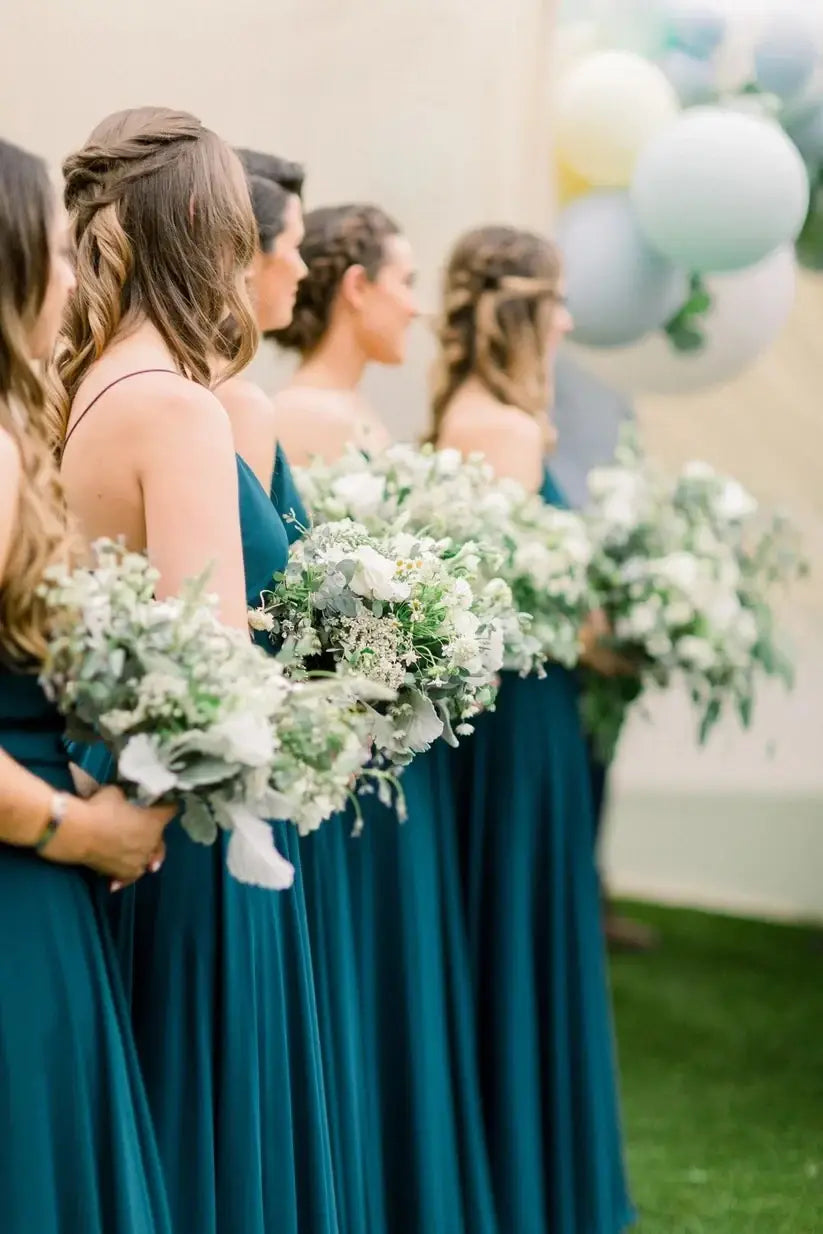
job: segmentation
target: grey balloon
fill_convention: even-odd
[[[650,247],[641,230],[628,193],[622,190],[604,190],[591,193],[575,200],[564,209],[558,219],[557,240],[564,259],[569,307],[575,322],[573,337],[578,342],[597,347],[624,346],[663,326],[685,302],[688,292],[688,275]]]

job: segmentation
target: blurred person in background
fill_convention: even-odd
[[[457,814],[462,882],[475,993],[484,1119],[501,1230],[514,1234],[617,1234],[633,1220],[624,1174],[615,1057],[594,847],[590,760],[579,711],[577,674],[558,664],[547,664],[544,678],[505,672],[494,710],[477,717],[474,736],[448,754]],[[468,233],[455,245],[445,272],[433,390],[431,440],[436,446],[483,454],[499,476],[513,478],[554,506],[567,504],[547,465],[558,433],[548,414],[555,351],[573,325],[565,303],[559,254],[545,238],[510,227],[487,226]],[[625,668],[599,640],[601,624],[592,618],[582,632],[583,662],[603,673]]]
[[[589,374],[561,349],[556,360],[554,395],[551,414],[558,433],[558,443],[552,462],[552,469],[571,505],[583,509],[587,500],[587,476],[593,468],[607,465],[613,461],[622,429],[635,423],[634,409],[627,399]],[[657,946],[659,940],[656,931],[642,923],[620,915],[610,905],[606,894],[605,899],[605,927],[608,944],[616,950],[645,951]],[[595,821],[595,838],[598,845],[603,844],[603,828],[608,806],[608,785],[609,769],[592,750],[590,755],[592,799]]]
[[[366,798],[364,833],[343,843],[355,936],[362,1036],[361,1062],[370,1123],[370,1172],[379,1170],[382,1229],[397,1234],[493,1234],[497,1229],[480,1107],[475,1031],[445,742],[417,756],[402,776],[409,817],[403,824],[374,798]],[[313,456],[336,460],[350,444],[370,455],[388,446],[391,434],[360,389],[368,365],[400,365],[405,359],[408,331],[418,315],[413,251],[400,226],[376,205],[355,203],[313,210],[306,215],[302,255],[309,272],[299,286],[292,324],[272,333],[277,345],[296,353],[300,362],[292,379],[274,400],[280,444],[293,464],[304,464]],[[316,911],[337,920],[339,885],[330,878],[315,888]]]

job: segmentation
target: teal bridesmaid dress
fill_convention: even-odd
[[[142,880],[120,904],[119,938],[125,971],[130,975],[132,1022],[164,1169],[175,1231],[190,1234],[338,1234],[329,1130],[298,835],[291,823],[274,822],[275,842],[296,868],[295,884],[290,891],[272,892],[239,884],[226,873],[224,842],[209,848],[192,843],[176,822],[167,831],[167,858],[159,875]],[[238,458],[241,520],[248,603],[253,604],[287,560],[285,528],[252,471]]]
[[[358,965],[347,864],[347,848],[360,842],[351,836],[355,820],[352,810],[328,820],[318,831],[300,840],[301,862],[315,978],[325,1082],[329,1110],[338,1214],[341,1234],[387,1234],[380,1168],[381,1162],[374,1110],[369,1110],[363,1028],[360,1009]],[[270,499],[282,517],[290,543],[301,537],[310,520],[295,484],[288,461],[278,443]]]
[[[498,1234],[483,1134],[468,952],[462,913],[455,825],[445,747],[435,748],[416,759],[403,775],[409,818],[403,825],[373,797],[363,798],[364,830],[350,839],[353,815],[343,816],[301,842],[331,1104],[335,1113],[338,1179],[351,1234]],[[283,454],[278,450],[272,495],[288,526],[307,525],[307,518]]]
[[[553,664],[543,680],[505,673],[495,711],[479,717],[474,738],[449,753],[460,829],[460,856],[476,1003],[484,1116],[501,1227],[505,1234],[618,1234],[634,1219],[625,1181],[616,1081],[616,1065],[597,876],[593,854],[594,826],[588,753],[579,718],[577,675]],[[551,504],[565,504],[547,472],[541,494]]]
[[[0,844],[0,1105],[0,1124],[4,1131],[0,1160],[0,1228],[4,1234],[172,1234],[162,1176],[104,905],[109,895],[105,881],[82,869],[52,864],[28,850]],[[62,739],[63,721],[41,692],[35,677],[0,670],[0,748],[60,791],[71,792],[73,787]]]
[[[481,1109],[478,1058],[466,933],[461,904],[456,825],[447,748],[440,741],[411,764],[402,777],[409,815],[404,823],[374,800],[367,810],[364,833],[348,852],[360,970],[361,1003],[370,1090],[374,1093],[382,1151],[384,1197],[390,1234],[508,1234],[496,1217]]]

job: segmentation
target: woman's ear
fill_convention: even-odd
[[[355,264],[347,268],[340,283],[339,294],[342,301],[349,305],[352,309],[357,310],[361,307],[364,295],[370,283],[367,273],[362,265]]]

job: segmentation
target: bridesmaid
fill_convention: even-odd
[[[45,394],[37,368],[51,353],[73,277],[65,216],[54,197],[44,162],[0,140],[0,419],[0,936],[0,1107],[6,1132],[0,1159],[0,1206],[4,1234],[171,1234],[163,1183],[104,907],[107,889],[99,874],[127,883],[161,861],[166,809],[139,810],[126,803],[119,789],[107,788],[87,802],[74,796],[60,717],[38,686],[37,668],[45,650],[45,617],[36,589],[49,565],[66,561],[73,551],[45,426]]]
[[[410,817],[401,827],[392,813],[370,799],[364,834],[344,845],[359,965],[360,1010],[365,1057],[371,1153],[381,1150],[383,1229],[399,1234],[495,1234],[497,1228],[481,1124],[468,960],[460,904],[455,831],[444,751],[436,748],[417,758],[403,777]],[[280,346],[296,350],[302,359],[291,384],[274,399],[280,442],[291,461],[303,463],[315,454],[333,460],[350,444],[372,453],[389,443],[388,432],[359,389],[369,363],[400,364],[404,360],[407,330],[417,315],[412,248],[395,223],[374,205],[350,205],[310,211],[302,251],[309,273],[299,286],[292,323],[273,333]],[[332,932],[342,905],[342,884],[329,874],[317,878],[314,895],[320,928]]]
[[[495,711],[479,718],[475,738],[451,753],[461,835],[461,862],[476,994],[484,1109],[501,1228],[509,1234],[617,1234],[633,1219],[624,1178],[612,1032],[593,845],[593,817],[587,749],[579,718],[575,673],[551,664],[544,680],[505,674]],[[545,239],[507,227],[486,227],[470,233],[456,245],[446,272],[433,403],[433,441],[440,446],[484,454],[500,476],[511,476],[552,504],[564,502],[544,462],[556,437],[546,414],[555,348],[572,323],[564,304],[559,256]],[[588,663],[602,671],[617,671],[621,665],[596,642],[599,623],[592,620],[582,635]]]
[[[319,831],[300,840],[300,859],[310,935],[326,1089],[330,1118],[336,1195],[340,1229],[347,1234],[382,1234],[386,1229],[379,1170],[379,1146],[369,1134],[365,1104],[363,1038],[357,993],[357,964],[345,854],[353,819],[343,817],[328,821]],[[259,329],[264,333],[290,324],[298,285],[307,272],[300,253],[303,231],[301,196],[303,174],[298,165],[257,151],[238,151],[249,176],[250,193],[258,234],[258,250],[252,267],[251,288]],[[243,376],[234,376],[216,390],[231,419],[237,451],[251,466],[282,516],[290,541],[299,537],[309,520],[295,487],[288,462],[277,438],[274,407],[262,389]]]
[[[90,537],[122,535],[131,547],[149,552],[161,575],[160,593],[174,592],[184,580],[209,567],[225,622],[247,630],[247,606],[287,560],[285,527],[249,467],[236,457],[228,417],[210,389],[219,353],[221,374],[238,372],[252,356],[258,336],[245,290],[246,271],[255,254],[254,226],[244,172],[234,152],[189,114],[146,107],[109,116],[63,167],[77,250],[77,290],[63,335],[58,367],[62,388],[57,428],[63,441],[63,473],[70,503]],[[210,1234],[337,1234],[326,1107],[303,900],[299,894],[276,894],[238,884],[227,875],[222,847],[193,845],[175,823],[168,831],[168,858],[160,876],[139,886],[133,900],[133,922],[120,920],[125,964],[133,976],[132,1017],[177,1230]],[[288,824],[275,824],[277,843],[299,861]]]

